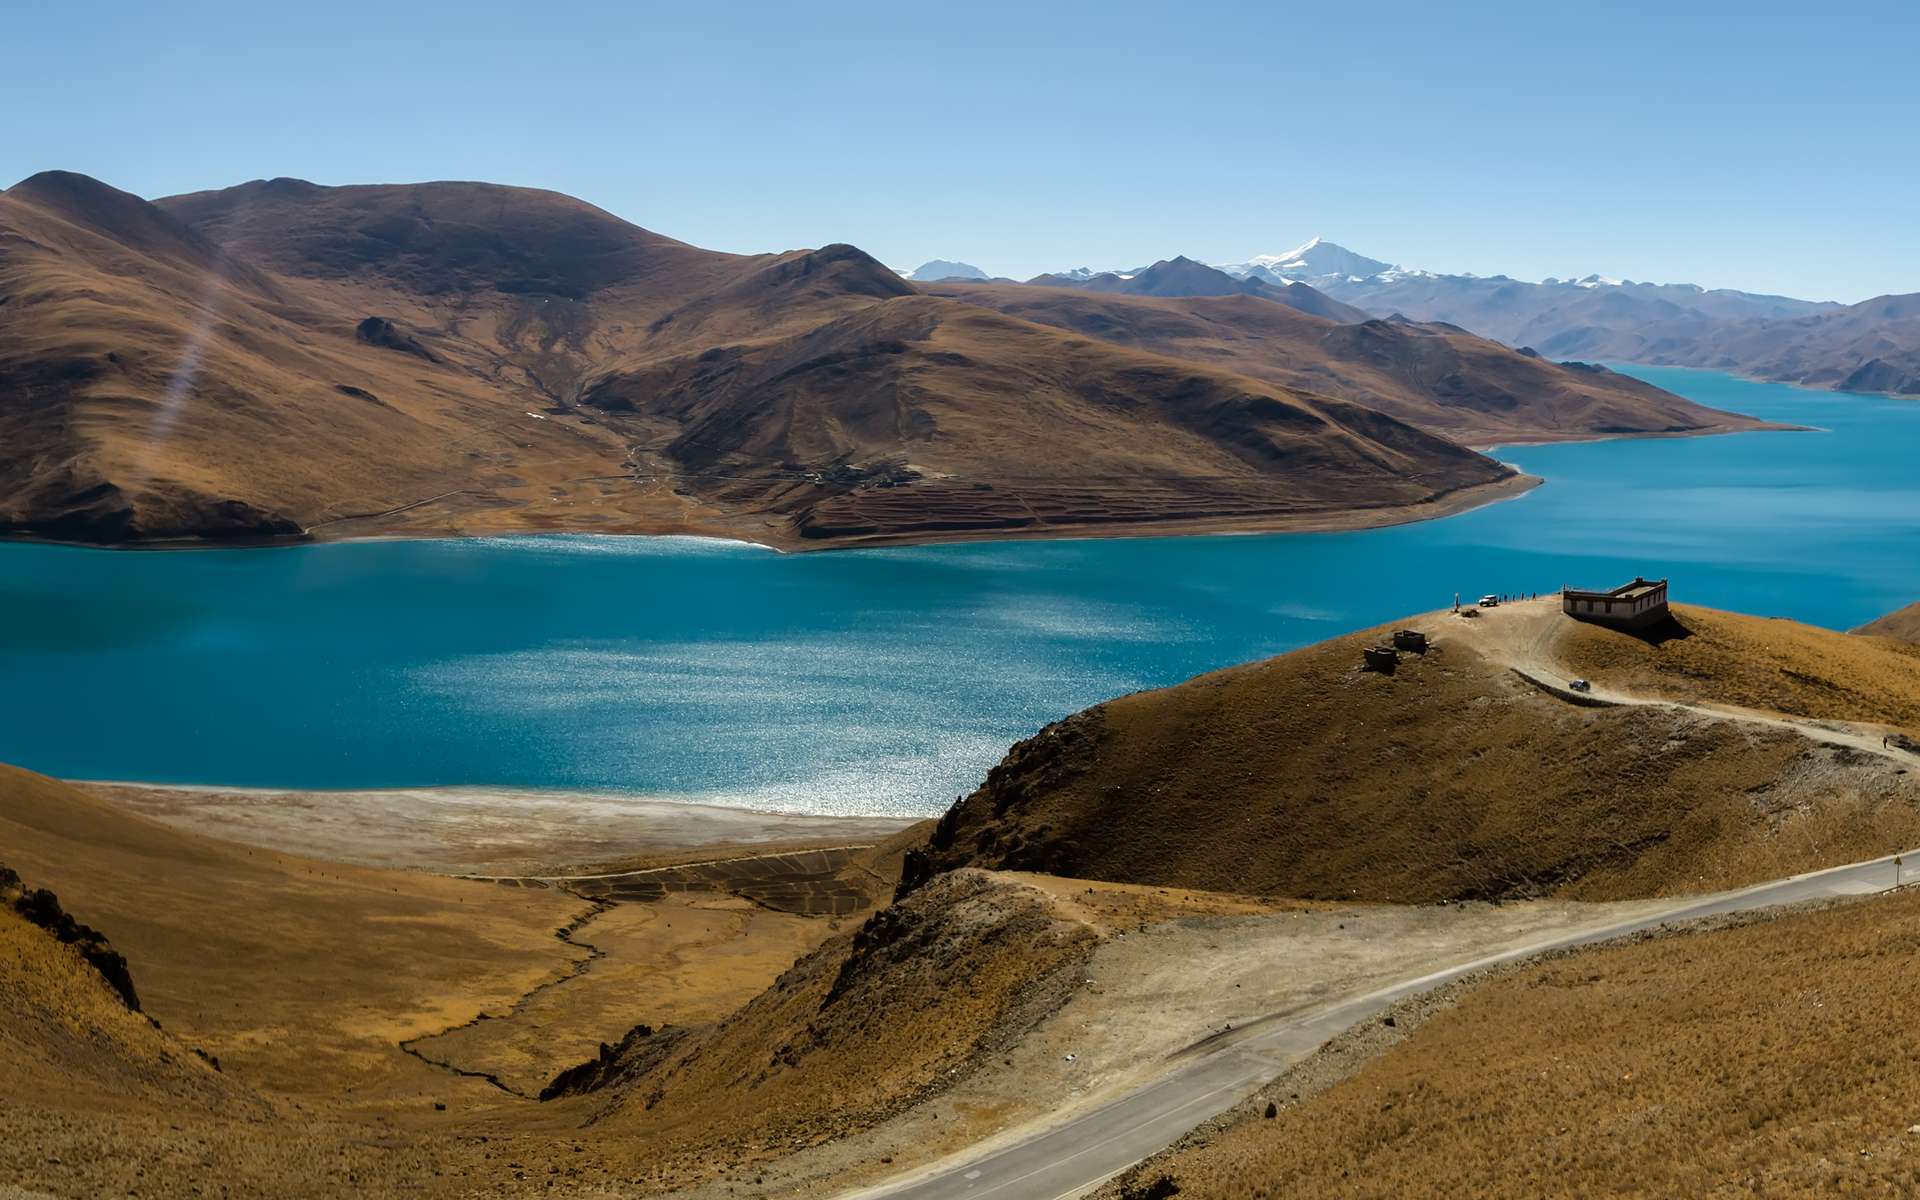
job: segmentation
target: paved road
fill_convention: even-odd
[[[961,1155],[882,1185],[847,1194],[848,1200],[1054,1200],[1080,1193],[1173,1143],[1188,1130],[1234,1105],[1340,1032],[1403,999],[1478,970],[1552,950],[1603,941],[1666,923],[1828,897],[1876,893],[1895,885],[1895,869],[1891,856],[1726,893],[1685,899],[1656,914],[1575,935],[1533,943],[1413,979],[1326,1007],[1274,1014],[1180,1053],[1181,1062],[1152,1084],[1010,1146],[977,1155]],[[1903,856],[1920,867],[1920,850]]]

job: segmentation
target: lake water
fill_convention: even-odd
[[[1633,373],[1703,402],[1825,431],[1512,448],[1499,455],[1549,482],[1523,497],[1449,519],[1362,533],[996,543],[795,555],[705,540],[556,537],[339,544],[268,550],[132,553],[0,544],[0,760],[70,777],[310,788],[477,785],[629,792],[790,811],[929,814],[972,786],[1013,740],[1090,703],[1490,591],[1521,592],[1669,574],[1675,599],[1847,628],[1920,597],[1920,404],[1756,384],[1706,372],[1634,368]]]

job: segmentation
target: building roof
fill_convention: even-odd
[[[1566,595],[1584,599],[1634,600],[1659,590],[1665,589],[1668,581],[1664,579],[1650,581],[1637,576],[1633,581],[1607,590],[1578,589],[1569,587],[1563,590]]]

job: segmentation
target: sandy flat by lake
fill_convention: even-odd
[[[718,855],[878,842],[913,823],[913,819],[795,815],[613,794],[535,790],[449,788],[330,791],[277,790],[92,782],[83,785],[115,804],[151,818],[230,841],[359,865],[467,873],[511,874],[607,864],[652,865]]]

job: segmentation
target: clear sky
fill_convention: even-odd
[[[1284,249],[1317,234],[1372,256],[1430,269],[1535,278],[1591,273],[1851,300],[1920,288],[1920,4],[1744,3],[1103,3],[580,3],[101,3],[19,0],[0,26],[0,181],[66,167],[149,197],[287,174],[329,184],[468,178],[560,189],[667,235],[714,248],[758,252],[848,240],[901,268],[943,256],[1016,277],[1072,266],[1125,267],[1180,253],[1218,263]]]

